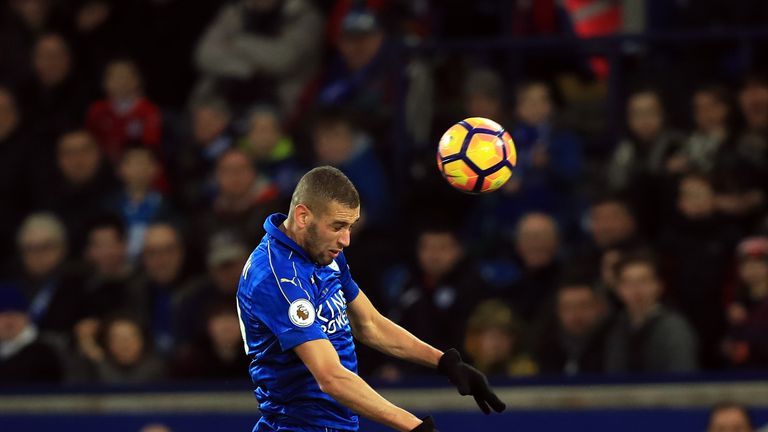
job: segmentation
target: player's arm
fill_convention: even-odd
[[[410,413],[394,405],[385,399],[369,386],[365,381],[342,365],[335,349],[327,339],[319,339],[306,342],[295,347],[294,350],[313,375],[321,390],[352,410],[365,417],[393,428],[400,431],[408,431],[419,430],[422,421]]]
[[[367,345],[384,353],[399,358],[431,367],[435,367],[455,385],[461,395],[472,395],[478,405],[485,414],[489,414],[492,409],[497,412],[503,411],[506,406],[491,389],[484,374],[463,361],[457,350],[450,349],[444,353],[422,341],[406,330],[379,313],[361,290],[356,298],[348,304],[347,312],[353,332],[356,338]]]
[[[437,367],[440,359],[444,353],[422,341],[406,330],[379,313],[364,293],[360,291],[356,298],[348,306],[347,312],[355,338],[369,346],[388,355],[433,368]]]

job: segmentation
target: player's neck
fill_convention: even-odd
[[[283,232],[292,240],[303,249],[306,251],[303,240],[303,237],[299,235],[299,234],[292,223],[291,224],[289,219],[279,226],[279,229]]]

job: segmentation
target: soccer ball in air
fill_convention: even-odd
[[[459,122],[447,130],[440,139],[437,155],[438,168],[451,186],[463,192],[470,193],[485,193],[497,190],[509,180],[516,162],[516,152],[513,140],[508,132],[496,122],[485,118],[477,117],[472,117]]]

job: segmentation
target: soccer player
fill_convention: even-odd
[[[422,420],[384,399],[356,374],[357,362],[353,338],[386,354],[436,369],[453,383],[462,395],[472,395],[484,413],[504,411],[505,406],[490,388],[484,375],[464,362],[455,348],[442,352],[418,339],[380,314],[352,278],[342,250],[350,245],[351,226],[361,217],[359,195],[350,180],[337,169],[325,166],[313,169],[303,176],[293,193],[288,216],[274,213],[264,223],[266,234],[247,260],[241,276],[237,297],[238,309],[246,352],[251,357],[250,372],[262,416],[253,430],[257,432],[277,431],[316,432],[358,430],[358,414],[401,431],[437,431],[430,416]]]

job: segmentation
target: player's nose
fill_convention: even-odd
[[[349,246],[351,242],[351,230],[342,230],[342,232],[339,238],[339,244],[341,248],[344,248]]]

